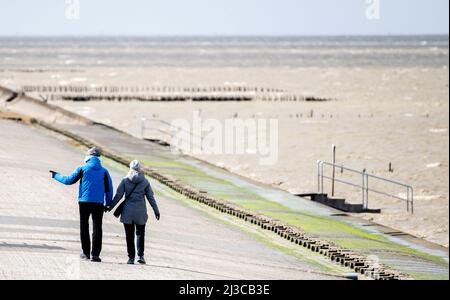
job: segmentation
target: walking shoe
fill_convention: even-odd
[[[135,261],[135,260],[130,258],[127,263],[129,265],[134,265]]]
[[[101,258],[99,257],[93,256],[91,260],[93,262],[99,262],[97,263],[102,262]]]
[[[138,263],[141,264],[146,264],[146,262],[144,258],[144,256],[140,256],[138,260]]]
[[[83,253],[80,254],[80,259],[83,260],[88,260],[91,258]]]

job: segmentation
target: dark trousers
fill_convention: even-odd
[[[87,256],[99,257],[102,249],[102,223],[104,211],[104,207],[102,204],[88,203],[79,203],[80,221],[80,234],[82,249],[83,253]],[[92,215],[93,223],[92,246],[92,252],[91,249],[91,242],[90,235],[89,220]]]
[[[137,248],[138,256],[144,256],[145,242],[145,229],[146,225],[124,224],[124,228],[125,228],[127,248],[128,256],[130,259],[134,259],[136,255],[135,242],[135,235],[136,233],[137,241]]]

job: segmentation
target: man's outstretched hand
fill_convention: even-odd
[[[160,214],[158,213],[156,214],[155,215],[156,218],[159,222],[160,218]]]
[[[55,177],[57,173],[57,172],[51,170],[49,171],[51,174],[52,178],[56,178]]]

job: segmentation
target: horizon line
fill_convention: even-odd
[[[421,36],[426,37],[449,37],[449,33],[393,33],[391,34],[282,34],[278,35],[270,34],[253,34],[233,35],[225,34],[221,35],[205,34],[188,35],[182,34],[156,34],[152,35],[136,34],[119,34],[115,35],[111,34],[39,34],[0,34],[0,38],[68,38],[66,37],[75,38],[101,37],[120,38],[293,38],[298,37],[298,38],[321,37],[366,37],[417,37]]]

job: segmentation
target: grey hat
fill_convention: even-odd
[[[139,161],[137,160],[133,160],[130,164],[130,169],[132,170],[139,171],[141,166]]]
[[[90,156],[94,156],[99,157],[101,156],[101,152],[100,149],[96,148],[98,147],[94,147],[92,148],[87,151],[87,155]]]

